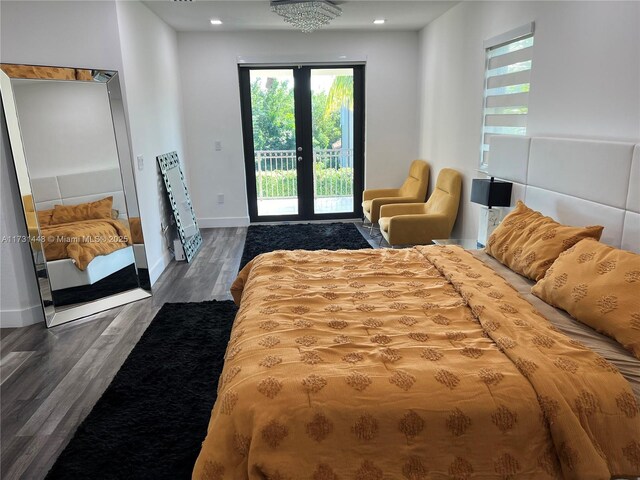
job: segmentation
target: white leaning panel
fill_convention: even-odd
[[[41,178],[32,178],[31,181],[32,194],[36,205],[40,203],[56,201],[61,198],[59,186],[56,177],[45,177]]]
[[[97,201],[109,196],[113,196],[113,208],[118,210],[124,214],[126,213],[125,201],[120,170],[116,169],[109,169],[63,175],[57,177],[64,205],[74,205],[82,203]]]
[[[640,253],[640,214],[626,210],[625,215],[622,239],[622,248],[633,252]]]
[[[118,271],[125,267],[134,263],[134,253],[132,245],[124,248],[117,250],[107,255],[101,255],[96,257],[92,260],[84,271],[78,269],[71,259],[64,259],[47,262],[47,270],[52,290],[57,290],[85,285],[90,285]]]
[[[527,180],[528,185],[545,189],[622,209],[626,208],[629,175],[634,144],[625,143],[549,138],[531,138]]]
[[[113,208],[119,210],[122,217],[126,217],[126,205],[121,176],[119,169],[108,169],[96,171],[76,173],[65,175],[32,179],[32,187],[37,210],[49,209],[57,205],[73,205],[100,200],[109,196],[113,196]]]
[[[622,241],[625,211],[620,209],[536,187],[527,186],[525,200],[528,207],[538,211],[564,225],[579,226],[602,225],[604,229],[600,240],[605,244],[620,248]]]
[[[37,211],[47,210],[52,209],[56,206],[54,205],[60,205],[62,202],[59,200],[49,200],[51,201],[37,202],[35,203],[35,207]]]
[[[636,144],[634,150],[629,183],[629,189],[627,198],[626,209],[636,213],[640,213],[640,144]]]
[[[123,189],[121,175],[119,169],[107,169],[63,175],[57,177],[61,193],[63,198],[72,197],[76,197],[93,194],[98,194],[116,191],[120,191]]]
[[[514,183],[512,185],[511,206],[514,207],[519,199],[525,203],[526,189],[526,184]]]
[[[488,162],[487,175],[523,184],[527,183],[528,160],[531,138],[523,136],[501,135],[495,135],[490,138],[490,146]]]

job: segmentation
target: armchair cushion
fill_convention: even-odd
[[[395,203],[404,203],[421,202],[425,200],[429,177],[429,164],[421,160],[414,160],[411,165],[409,175],[403,184],[400,189],[394,188],[364,190],[362,204],[364,216],[374,224],[378,222],[380,215],[380,206]]]
[[[381,232],[387,232],[389,227],[389,224],[391,217],[380,217],[378,221],[378,222]]]
[[[381,207],[380,214],[381,217],[391,217],[399,215],[416,214],[421,214],[426,213],[425,208],[425,203],[403,203],[401,204],[397,204],[385,205]]]
[[[419,160],[414,160],[411,165],[409,175],[399,190],[399,196],[406,196],[415,198],[415,200],[420,202],[425,201],[428,187],[429,166],[426,162]]]
[[[415,244],[431,244],[434,238],[444,238],[449,236],[450,232],[449,226],[450,218],[444,214],[406,214],[389,217],[384,217],[380,219],[381,229],[381,233],[390,245]],[[386,227],[386,229],[382,227],[383,223]]]
[[[386,189],[374,189],[364,190],[363,195],[363,199],[365,201],[380,197],[392,197],[399,196],[399,189],[395,188],[388,188]]]
[[[450,169],[443,169],[440,173],[433,193],[427,203],[414,203],[387,205],[381,207],[380,212],[381,217],[379,221],[382,235],[390,245],[411,244],[430,244],[433,239],[449,237],[457,216],[461,187],[461,176],[457,171]]]
[[[381,207],[386,205],[414,203],[417,200],[413,197],[381,197],[372,199],[370,205],[365,206],[363,201],[363,211],[366,217],[373,223],[375,223],[379,221]],[[367,210],[367,206],[370,208]]]

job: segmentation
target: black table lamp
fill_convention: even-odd
[[[501,220],[501,211],[492,207],[506,207],[510,206],[511,202],[512,182],[496,181],[492,177],[489,179],[472,179],[471,202],[482,205],[479,224],[478,239],[478,244],[484,246],[489,236]]]
[[[512,182],[495,181],[492,176],[491,179],[472,179],[471,202],[486,206],[489,208],[496,207],[503,207],[510,206],[512,187]]]

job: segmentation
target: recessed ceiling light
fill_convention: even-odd
[[[211,19],[210,22],[212,25],[221,25],[223,22],[221,20],[217,19]]]
[[[379,24],[383,24],[387,21],[384,19],[377,19],[372,23],[376,24],[381,25]]]

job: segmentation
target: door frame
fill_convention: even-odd
[[[362,218],[362,193],[364,188],[365,92],[365,64],[308,64],[302,65],[264,65],[254,66],[238,65],[246,185],[249,216],[251,222],[266,222]],[[253,124],[252,119],[250,70],[275,70],[277,69],[292,70],[294,77],[294,103],[296,122],[296,150],[301,147],[303,160],[297,167],[298,215],[281,215],[259,216],[257,206],[257,192],[255,174],[255,154],[253,140]],[[353,190],[354,212],[347,212],[318,214],[314,212],[312,113],[310,82],[311,69],[352,68],[354,79],[354,115]],[[306,195],[302,192],[311,192]]]

